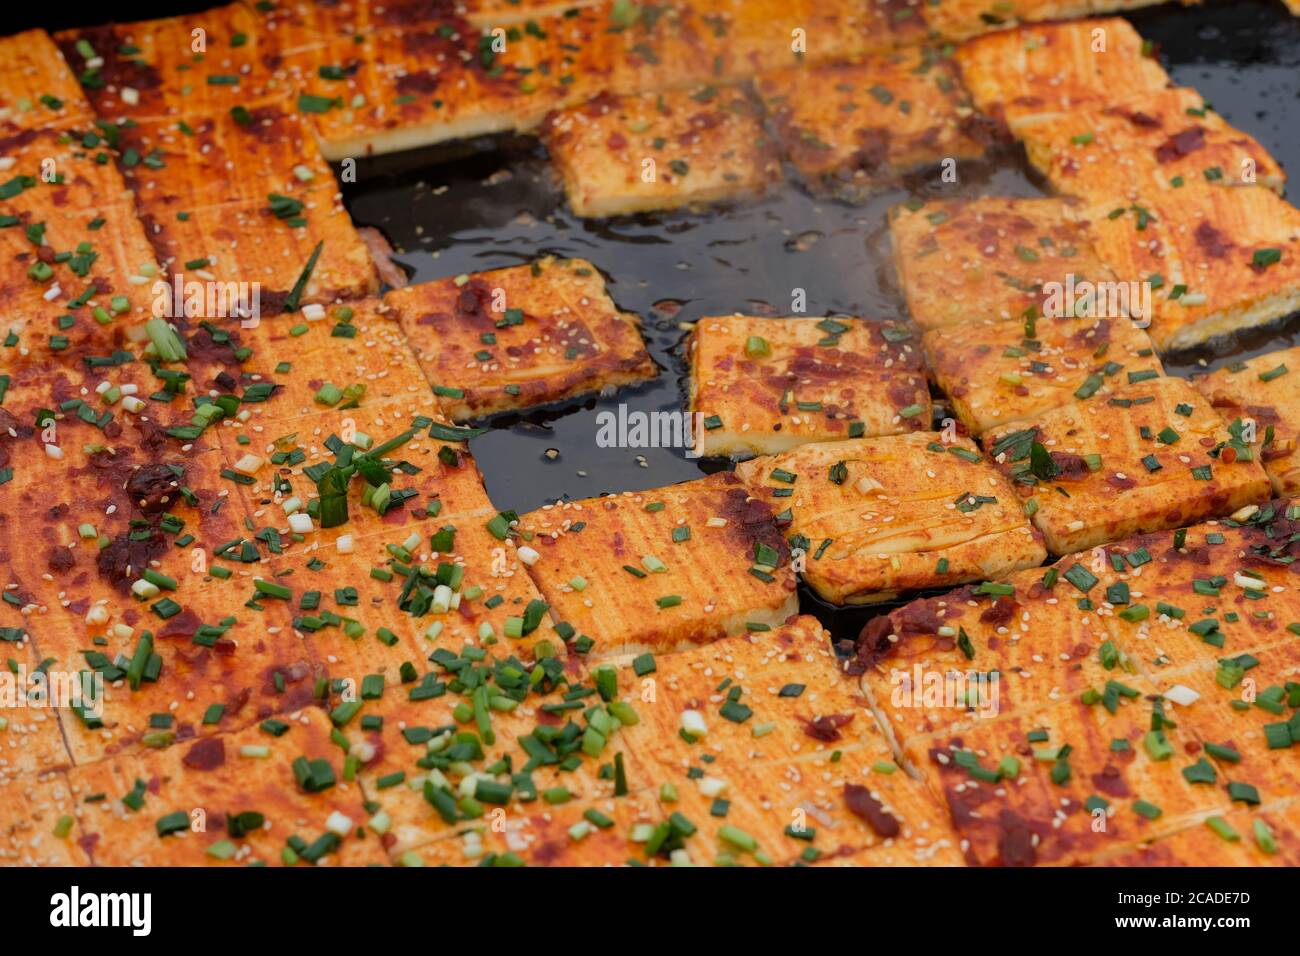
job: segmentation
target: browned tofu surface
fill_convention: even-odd
[[[837,604],[865,604],[891,599],[901,592],[992,577],[1041,562],[1045,554],[1040,538],[1023,514],[1014,490],[966,438],[919,433],[800,446],[787,453],[745,462],[736,470],[755,495],[770,503],[786,531],[803,551],[798,570],[821,597]]]
[[[1128,318],[1063,318],[1038,318],[1026,321],[1003,320],[948,326],[926,332],[923,340],[927,361],[941,390],[950,398],[957,415],[973,435],[1068,403],[1083,395],[1105,396],[1126,381],[1126,372],[1151,370],[1162,372],[1161,363],[1145,330]]]
[[[284,210],[284,218],[310,217],[312,212],[293,209],[292,204],[333,185],[333,173],[318,152],[310,125],[297,111],[295,101],[288,95],[236,111],[142,120],[119,128],[117,147],[121,166],[141,208],[160,219],[171,219],[204,206],[228,203],[271,203],[271,196],[285,197],[276,205]]]
[[[366,296],[377,291],[379,283],[371,257],[341,203],[335,182],[329,181],[301,191],[296,198],[303,205],[299,215],[283,220],[266,199],[198,207],[184,215],[144,213],[146,234],[168,271],[201,282],[257,284],[262,315],[274,316],[294,303],[293,292],[303,283],[295,301],[303,303],[327,303]]]
[[[535,556],[528,567],[555,619],[595,642],[593,653],[605,657],[644,650],[665,651],[744,632],[750,625],[773,625],[785,620],[796,609],[795,580],[789,564],[789,552],[773,521],[773,508],[753,498],[735,474],[725,472],[679,485],[546,506],[519,518],[519,532]]]
[[[1031,161],[1059,192],[1091,199],[1108,199],[1123,195],[1129,188],[1145,194],[1180,188],[1189,181],[1226,187],[1260,185],[1282,193],[1287,174],[1254,138],[1228,124],[1193,88],[1173,88],[1113,100],[1037,122],[1025,122],[1016,128]]]
[[[81,76],[83,90],[96,112],[105,117],[138,119],[224,113],[237,106],[251,106],[263,98],[276,96],[279,86],[263,55],[274,51],[264,48],[256,20],[247,8],[236,2],[201,12],[173,17],[72,29],[55,34],[55,40],[66,59]]]
[[[529,266],[518,266],[411,286],[385,295],[385,304],[396,311],[409,342],[446,415],[458,421],[559,400],[653,378],[658,372],[645,349],[636,315],[620,311],[609,296],[599,272],[587,261],[545,258]]]
[[[48,33],[43,30],[29,30],[0,39],[0,69],[5,81],[0,94],[0,128],[7,133],[50,127],[66,128],[88,122],[94,116],[73,71]]]
[[[902,293],[912,318],[924,331],[979,320],[1017,319],[1044,314],[1054,289],[1061,295],[1072,275],[1076,283],[1110,281],[1115,277],[1093,249],[1086,222],[1072,204],[1062,199],[1007,199],[990,197],[973,200],[912,202],[894,208],[889,215],[894,259]]]
[[[850,318],[769,318],[735,315],[699,318],[686,345],[691,367],[690,411],[703,417],[700,448],[705,455],[775,454],[802,443],[901,433],[930,427],[931,404],[922,362],[912,331],[904,326]]]
[[[1300,435],[1300,378],[1291,369],[1300,369],[1300,348],[1290,348],[1233,362],[1207,375],[1194,377],[1191,382],[1211,403],[1221,416],[1229,420],[1250,421],[1253,432],[1251,442],[1278,495],[1291,495],[1300,490],[1300,461],[1297,457],[1297,440]]]
[[[869,57],[860,61],[813,67],[798,66],[760,75],[754,84],[777,130],[782,152],[809,184],[853,195],[884,187],[906,171],[937,165],[945,159],[974,159],[982,156],[995,138],[993,128],[975,113],[949,62],[938,49],[920,48]]]
[[[1300,308],[1300,212],[1267,189],[1221,188],[1206,184],[1189,180],[1182,189],[1093,202],[1086,213],[1098,255],[1125,281],[1142,281],[1152,286],[1153,312],[1149,332],[1161,353],[1194,347],[1237,331],[1266,325]]]
[[[1081,106],[1110,102],[1143,91],[1157,92],[1171,82],[1133,27],[1121,18],[1100,18],[1030,25],[989,33],[962,44],[955,53],[962,80],[979,111],[1006,122],[1014,133],[1022,122],[1062,116]]]
[[[387,862],[379,836],[365,826],[369,818],[359,786],[344,777],[343,754],[330,739],[330,721],[321,709],[312,706],[283,717],[278,736],[261,727],[210,737],[157,751],[103,761],[71,771],[68,782],[78,805],[79,825],[96,866],[247,865],[254,862],[276,865],[365,865]]]
[[[758,195],[781,180],[778,157],[759,120],[760,107],[743,87],[717,87],[709,85],[692,90],[599,97],[573,108],[549,115],[543,130],[543,139],[560,176],[571,208],[578,217],[601,217]]]
[[[1067,554],[1135,533],[1176,527],[1207,518],[1224,516],[1269,497],[1268,479],[1259,463],[1241,449],[1229,426],[1197,391],[1180,378],[1148,378],[1142,372],[1128,374],[1129,384],[1106,398],[1096,396],[1051,409],[1026,421],[988,432],[983,439],[991,457],[1018,488],[1032,515],[1052,554]]]

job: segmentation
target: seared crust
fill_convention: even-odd
[[[264,98],[278,96],[273,72],[268,69],[256,20],[239,2],[193,14],[122,24],[113,24],[62,31],[54,37],[66,60],[81,72],[83,90],[99,116],[136,119],[178,117],[186,115],[226,113],[236,106],[252,106]]]
[[[90,121],[94,115],[73,72],[48,33],[38,29],[0,38],[0,73],[5,77],[4,88],[0,92],[0,127],[6,135],[25,130],[53,127],[69,128]]]
[[[899,282],[912,318],[924,330],[987,319],[1022,319],[1029,315],[1043,315],[1052,282],[1063,288],[1071,275],[1078,282],[1112,281],[1113,275],[1093,249],[1086,221],[1067,200],[984,198],[966,201],[911,202],[890,210],[890,227]]]
[[[857,195],[884,187],[904,172],[935,165],[946,159],[974,159],[982,156],[996,137],[992,128],[975,114],[948,61],[939,49],[921,48],[874,56],[855,62],[814,67],[799,66],[760,75],[754,84],[776,129],[782,151],[807,183],[836,192]]]
[[[1191,381],[1222,417],[1252,422],[1255,434],[1252,442],[1277,494],[1290,495],[1300,491],[1300,461],[1297,440],[1300,436],[1300,377],[1292,373],[1292,368],[1300,368],[1300,347],[1268,353],[1248,359],[1235,361],[1207,375],[1194,377]]]
[[[1017,126],[1017,134],[1024,142],[1028,157],[1059,192],[1089,199],[1108,199],[1132,190],[1146,195],[1181,188],[1187,182],[1226,187],[1261,185],[1282,194],[1287,174],[1254,138],[1226,123],[1196,90],[1186,88],[1172,88],[1109,100],[1096,106]]]
[[[784,620],[796,609],[795,580],[789,565],[789,553],[772,520],[773,509],[753,498],[734,474],[720,473],[702,479],[658,489],[546,506],[519,518],[524,539],[538,555],[529,570],[549,604],[552,616],[595,642],[593,653],[605,657],[645,649],[665,651],[744,632],[749,625],[773,625]]]
[[[331,722],[319,708],[309,707],[284,718],[279,736],[257,727],[162,750],[103,761],[71,772],[68,781],[80,807],[80,827],[96,866],[247,865],[254,861],[271,865],[289,865],[304,860],[324,865],[367,865],[386,861],[383,849],[372,831],[356,834],[368,818],[359,786],[344,778],[341,754],[330,738]],[[314,762],[308,791],[298,779],[296,762]],[[298,849],[286,856],[286,846]]]
[[[704,455],[776,454],[802,443],[891,434],[928,428],[931,417],[931,403],[922,363],[912,331],[903,326],[848,318],[769,318],[735,315],[698,319],[686,344],[691,367],[690,410],[701,420],[700,449]]]
[[[693,90],[597,97],[578,107],[549,115],[541,134],[559,174],[572,210],[581,217],[602,217],[761,194],[782,179],[777,155],[760,123],[758,105],[745,88],[704,86]]]
[[[960,45],[955,56],[965,85],[980,111],[1007,124],[1016,133],[1021,122],[1060,116],[1085,105],[1112,102],[1142,91],[1155,92],[1169,85],[1169,78],[1154,58],[1149,55],[1141,37],[1125,19],[1099,18],[1069,22],[1029,25],[991,33]]]
[[[587,261],[544,258],[536,263],[416,285],[388,293],[384,302],[397,313],[403,329],[447,416],[458,421],[554,401],[652,378],[658,373],[642,342],[637,316],[619,310],[609,297],[599,272]]]
[[[838,604],[867,604],[889,599],[901,592],[992,577],[1041,562],[1045,554],[1040,539],[1020,510],[1013,488],[1002,479],[968,439],[932,433],[911,434],[801,446],[787,453],[742,463],[736,471],[756,495],[768,501],[803,550],[802,576],[823,598]]]
[[[1256,460],[1228,443],[1234,439],[1228,425],[1191,386],[1181,379],[1157,378],[1145,381],[1139,376],[1107,399],[1090,398],[1053,409],[1013,426],[994,428],[983,437],[992,459],[1017,486],[1024,501],[1034,501],[1032,519],[1053,554],[1067,554],[1138,532],[1177,527],[1209,517],[1227,514],[1268,497],[1267,477]]]
[[[926,357],[935,379],[972,435],[978,435],[991,428],[1034,417],[1038,413],[1074,401],[1076,395],[1087,394],[1104,397],[1125,381],[1125,373],[1145,370],[1164,371],[1146,332],[1129,318],[1074,318],[1068,316],[1027,321],[1001,320],[944,327],[927,332],[923,338]]]
[[[321,250],[298,298],[299,302],[326,303],[362,297],[378,291],[379,283],[368,249],[361,240],[342,205],[334,182],[326,182],[296,194],[303,207],[300,218],[282,219],[265,199],[198,207],[181,215],[143,213],[147,236],[169,272],[206,282],[258,284],[262,314],[270,316],[283,312],[318,246]]]
[[[1152,340],[1162,353],[1193,347],[1236,331],[1266,324],[1300,309],[1300,212],[1267,189],[1223,188],[1205,184],[1203,175],[1200,181],[1188,181],[1183,188],[1093,202],[1086,214],[1097,253],[1123,280],[1148,282],[1153,288]]]

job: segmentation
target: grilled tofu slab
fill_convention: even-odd
[[[782,180],[778,157],[760,122],[758,104],[744,88],[705,86],[690,90],[598,97],[581,105],[549,115],[541,133],[575,214],[584,217],[602,217],[759,195]]]
[[[1234,362],[1206,375],[1193,378],[1191,383],[1207,398],[1223,418],[1250,421],[1254,436],[1252,442],[1277,495],[1290,495],[1300,490],[1300,461],[1297,457],[1297,441],[1300,417],[1300,380],[1291,370],[1300,367],[1300,348],[1291,348]]]
[[[1021,318],[1046,314],[1053,293],[1063,296],[1072,276],[1075,285],[1114,281],[1114,275],[1093,249],[1086,221],[1071,203],[1061,199],[1009,199],[992,197],[965,201],[913,201],[890,210],[890,229],[900,286],[912,319],[925,331],[972,321]]]
[[[448,416],[458,421],[555,401],[653,378],[658,372],[643,345],[636,316],[620,311],[610,298],[596,268],[586,261],[545,258],[533,264],[450,278],[390,292],[384,302],[395,311],[420,364]]]
[[[1081,107],[1112,102],[1144,92],[1156,92],[1171,84],[1168,77],[1128,21],[1118,18],[1099,18],[1057,23],[1027,25],[982,35],[961,45],[955,55],[963,81],[979,111],[1005,122],[1017,134],[1022,123],[1063,116]]]
[[[1211,813],[1227,812],[1232,804],[1227,792],[1188,781],[1180,770],[1190,761],[1181,758],[1202,743],[1190,728],[1173,718],[1154,686],[1137,675],[1116,679],[1106,696],[1070,699],[1036,712],[1012,713],[1003,719],[981,722],[960,732],[913,737],[904,743],[905,755],[945,799],[969,864],[1010,866],[1079,864],[1107,851],[1171,833]]]
[[[160,273],[156,256],[129,201],[64,212],[56,206],[52,192],[42,191],[38,198],[41,205],[13,214],[22,226],[0,229],[0,260],[6,264],[0,283],[0,302],[6,334],[13,332],[30,362],[48,362],[58,355],[72,359],[86,355],[110,355],[140,331],[142,323],[151,315]]]
[[[108,117],[137,119],[225,113],[238,106],[248,107],[264,98],[279,96],[281,89],[267,63],[256,19],[243,4],[232,3],[205,11],[174,17],[69,30],[58,33],[54,38],[71,67],[80,74],[83,89],[97,114]]]
[[[1238,520],[1212,521],[1179,530],[1135,537],[1110,547],[1108,551],[1123,550],[1127,566],[1110,575],[1120,564],[1108,556],[1109,570],[1091,561],[1082,562],[1099,577],[1099,586],[1086,594],[1096,603],[1104,595],[1117,612],[1108,619],[1116,642],[1149,679],[1158,682],[1190,670],[1213,669],[1222,659],[1257,654],[1294,643],[1292,624],[1300,619],[1300,598],[1288,574],[1292,544],[1288,539],[1299,513],[1288,499],[1277,499],[1243,511]],[[1086,586],[1092,579],[1075,571],[1075,579]]]
[[[79,823],[97,866],[244,866],[254,862],[270,864],[366,865],[387,862],[379,837],[365,827],[368,818],[359,786],[344,778],[342,755],[330,738],[331,722],[321,709],[309,707],[237,733],[217,735],[158,751],[124,756],[75,769],[69,775],[69,785],[81,811]]]
[[[81,132],[70,127],[24,130],[0,138],[0,162],[4,167],[4,184],[0,186],[0,203],[6,214],[28,224],[42,221],[50,212],[69,213],[81,210],[94,210],[103,205],[129,204],[132,197],[115,165],[109,162],[105,139],[88,125]]]
[[[117,127],[116,141],[118,161],[141,209],[161,219],[172,219],[201,207],[229,203],[272,203],[272,196],[285,197],[276,203],[283,220],[311,214],[291,207],[319,187],[333,186],[333,173],[317,151],[313,131],[291,96],[285,95],[258,105],[215,113],[140,120]]]
[[[1192,88],[1171,88],[1103,102],[1092,107],[1017,126],[1017,135],[1023,140],[1028,157],[1058,192],[1090,199],[1109,199],[1124,194],[1126,186],[1142,195],[1181,189],[1187,181],[1227,187],[1260,185],[1281,194],[1286,182],[1285,172],[1254,138],[1230,125]]]
[[[1125,318],[1076,318],[1070,316],[1019,321],[999,320],[944,327],[926,332],[923,338],[927,361],[939,386],[950,399],[959,418],[973,436],[1074,401],[1080,396],[1105,396],[1126,381],[1126,372],[1164,371],[1148,335],[1136,321]]]
[[[1268,498],[1267,477],[1246,446],[1233,435],[1241,428],[1223,420],[1197,391],[1181,379],[1150,377],[1154,372],[1129,373],[1129,385],[1107,398],[1084,399],[1045,412],[1022,423],[989,431],[983,439],[991,457],[1018,490],[1052,554],[1068,554],[1134,533],[1176,527],[1214,516],[1226,515]]]
[[[392,402],[364,409],[328,413],[273,423],[249,433],[239,428],[222,428],[219,433],[226,473],[236,475],[237,492],[258,529],[274,528],[286,553],[308,552],[344,540],[355,542],[370,535],[385,534],[389,541],[402,541],[412,534],[433,534],[442,522],[462,515],[495,515],[479,471],[462,437],[465,433],[440,419],[430,395],[422,399]],[[340,491],[326,475],[339,466],[357,469]],[[325,498],[346,500],[346,520],[338,524],[340,503]],[[384,468],[375,472],[371,461],[380,462]],[[239,444],[239,437],[251,437],[249,444]],[[302,516],[312,519],[308,528]]]
[[[976,114],[955,76],[951,62],[935,49],[924,47],[877,55],[853,62],[812,67],[798,66],[759,75],[754,84],[778,133],[781,150],[807,183],[838,193],[861,195],[883,187],[905,172],[939,165],[941,161],[980,158],[995,138],[993,127]]]
[[[95,116],[74,73],[49,34],[42,30],[29,30],[0,39],[0,70],[5,78],[4,90],[0,92],[0,128],[6,136],[23,131],[52,127],[69,128],[91,121]]]
[[[912,434],[804,445],[784,454],[743,462],[736,470],[755,495],[769,502],[803,554],[798,567],[805,581],[823,598],[837,604],[868,604],[890,599],[902,592],[992,577],[1041,562],[1045,554],[1041,540],[1021,511],[1013,489],[967,439],[933,433]]]
[[[1147,282],[1152,292],[1151,338],[1162,353],[1193,347],[1240,330],[1262,326],[1300,309],[1300,212],[1267,189],[1227,189],[1190,181],[1182,189],[1092,203],[1086,214],[1097,252],[1122,280]]]
[[[901,433],[928,428],[931,418],[931,404],[922,361],[911,330],[903,326],[854,319],[774,318],[736,315],[698,319],[686,345],[691,368],[690,409],[700,424],[700,451],[706,455],[776,454],[802,443]]]
[[[269,200],[241,201],[200,207],[177,215],[144,214],[147,236],[169,272],[205,282],[257,284],[262,314],[273,315],[295,308],[298,302],[328,303],[377,293],[379,284],[370,253],[352,225],[333,182],[327,182],[299,193],[295,200],[302,205],[291,218],[282,218]]]
[[[773,521],[773,509],[753,496],[733,473],[723,473],[665,488],[549,505],[519,518],[519,531],[531,553],[525,560],[556,621],[595,642],[591,653],[605,657],[647,650],[666,651],[782,622],[797,608],[794,575],[789,566],[789,552]]]
[[[935,597],[920,598],[868,623],[849,670],[862,673],[862,685],[874,708],[898,740],[945,731],[955,732],[1051,706],[1103,686],[1109,678],[1124,679],[1133,669],[1109,631],[1106,613],[1118,610],[1098,601],[1079,604],[1084,596],[1104,593],[1104,586],[1081,593],[1061,574],[1075,563],[1068,557],[1052,567],[1021,570],[992,582],[969,585]]]
[[[340,425],[350,412],[398,402],[437,417],[436,403],[392,313],[379,299],[364,299],[327,308],[309,305],[295,314],[248,322],[215,320],[201,323],[189,339],[191,379],[196,388],[214,396],[233,394],[244,400],[242,416],[225,420],[225,426],[241,433],[261,431],[272,423],[321,415]],[[284,433],[271,429],[267,441]],[[378,441],[389,436],[369,434]]]

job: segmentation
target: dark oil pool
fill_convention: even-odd
[[[603,272],[618,306],[641,316],[649,349],[663,371],[655,381],[603,398],[581,399],[521,415],[497,416],[471,446],[495,505],[522,512],[559,499],[652,488],[729,467],[727,461],[687,459],[683,449],[609,449],[596,445],[597,412],[623,405],[646,412],[682,409],[686,368],[681,354],[682,326],[706,315],[735,313],[790,315],[794,289],[804,290],[807,315],[846,314],[884,320],[905,317],[890,261],[886,211],[909,197],[1036,196],[1045,192],[1017,146],[958,169],[959,183],[941,183],[937,174],[918,174],[899,187],[854,204],[811,195],[790,180],[779,193],[765,200],[691,212],[584,221],[571,216],[549,174],[544,152],[534,139],[517,137],[485,139],[359,161],[355,183],[343,184],[344,199],[355,223],[381,229],[414,282],[523,263],[544,255],[587,258]],[[1247,0],[1186,8],[1170,5],[1136,12],[1129,17],[1141,34],[1157,44],[1162,61],[1178,84],[1197,88],[1229,122],[1255,136],[1291,173],[1300,172],[1300,22],[1277,0]],[[1172,357],[1165,367],[1181,375],[1300,341],[1300,315],[1216,347]],[[801,589],[802,609],[823,619],[837,641],[855,637],[867,619],[887,607],[837,609],[818,600],[806,587]]]

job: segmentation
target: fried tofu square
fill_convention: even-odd
[[[1169,708],[1145,679],[1129,675],[1114,682],[1110,692],[1100,699],[1071,699],[1042,710],[1009,714],[1005,719],[981,722],[960,732],[913,737],[903,745],[906,758],[923,773],[932,789],[943,794],[970,863],[987,866],[1070,865],[1088,862],[1107,851],[1175,831],[1190,820],[1230,809],[1228,795],[1188,781],[1181,772],[1186,754],[1195,752],[1200,742],[1187,726],[1169,717]]]
[[[580,217],[595,218],[759,195],[781,179],[777,156],[762,127],[758,105],[744,88],[706,86],[691,90],[598,97],[583,105],[549,115],[541,134],[562,181],[571,209]]]
[[[222,113],[283,91],[263,56],[274,51],[263,49],[255,18],[242,4],[233,3],[196,13],[158,19],[65,30],[54,37],[65,58],[80,74],[83,91],[99,115],[134,119]]]
[[[608,295],[601,274],[586,260],[544,258],[534,263],[415,285],[386,294],[384,303],[396,310],[409,342],[446,415],[459,421],[556,401],[654,378],[658,372],[643,343],[637,315],[620,311]]]
[[[4,278],[0,282],[0,300],[6,331],[18,335],[19,345],[38,360],[60,355],[75,360],[87,354],[106,355],[127,346],[130,331],[153,315],[154,285],[161,276],[156,256],[130,203],[120,203],[67,212],[48,207],[38,216],[25,212],[17,225],[0,230],[0,259],[4,264]]]
[[[776,865],[827,864],[857,858],[865,865],[961,865],[958,841],[944,809],[926,787],[896,766],[887,751],[882,758],[863,751],[845,752],[839,759],[765,764],[748,770],[716,769],[707,763],[698,764],[694,775],[683,765],[668,778],[671,799],[659,799],[671,825],[669,836],[680,835],[684,858],[694,865]]]
[[[302,206],[298,214],[284,220],[277,212],[281,207],[266,200],[233,202],[196,208],[184,213],[158,215],[145,213],[146,235],[170,273],[180,274],[184,280],[256,285],[262,316],[272,316],[288,310],[297,303],[327,303],[367,296],[378,291],[379,283],[370,254],[343,207],[333,181],[304,190],[295,197]]]
[[[1258,456],[1278,495],[1291,495],[1300,491],[1300,459],[1296,441],[1300,436],[1300,377],[1291,371],[1292,365],[1300,370],[1300,348],[1290,348],[1233,362],[1206,375],[1194,377],[1192,383],[1224,419],[1251,421],[1251,444],[1258,448]]]
[[[0,38],[0,71],[5,77],[4,89],[0,93],[0,129],[6,133],[50,127],[68,127],[93,120],[94,113],[68,63],[48,33],[35,29]]]
[[[1092,578],[1077,571],[1072,575],[1083,595],[1097,603],[1104,596],[1109,607],[1099,604],[1117,644],[1149,678],[1158,682],[1189,669],[1214,667],[1221,659],[1262,652],[1294,643],[1294,625],[1300,621],[1300,594],[1289,572],[1294,545],[1288,538],[1299,526],[1300,511],[1285,498],[1242,509],[1235,519],[1207,522],[1182,529],[1137,536],[1106,548],[1103,562],[1078,559],[1101,580],[1094,588]],[[1115,561],[1115,553],[1123,554],[1124,561]]]
[[[161,751],[121,756],[71,771],[68,779],[80,809],[79,820],[98,866],[372,865],[388,862],[379,838],[368,826],[361,788],[345,777],[343,755],[331,739],[331,722],[320,708],[309,707],[256,727],[181,743]]]
[[[1267,189],[1221,188],[1190,181],[1182,188],[1128,200],[1097,201],[1089,208],[1090,230],[1098,253],[1123,280],[1145,282],[1152,288],[1151,338],[1162,353],[1194,347],[1240,330],[1257,328],[1300,309],[1300,212]]]
[[[788,550],[773,521],[772,508],[751,496],[735,474],[721,473],[674,486],[549,505],[519,517],[519,532],[530,551],[524,559],[555,620],[569,625],[577,637],[594,641],[591,654],[602,657],[645,651],[667,651],[743,632],[752,625],[776,625],[794,613],[797,601]]]
[[[65,775],[60,772],[38,776],[28,775],[0,784],[0,863],[4,866],[90,866],[91,861],[76,822],[77,807]]]
[[[163,220],[204,206],[228,203],[272,203],[272,196],[284,197],[278,201],[280,218],[311,217],[293,206],[318,187],[333,185],[333,173],[318,152],[312,130],[287,94],[259,105],[215,113],[140,120],[117,128],[117,145],[124,174],[141,208]]]
[[[585,807],[617,795],[619,800],[646,789],[647,781],[624,742],[624,720],[635,721],[635,715],[590,681],[578,661],[547,658],[532,664],[508,657],[487,659],[473,647],[438,649],[430,672],[400,687],[386,682],[379,697],[373,679],[359,699],[336,706],[330,713],[358,764],[356,777],[388,823],[385,845],[399,863],[417,848],[426,861],[461,862],[481,854],[458,852],[478,841],[440,846],[457,836],[480,830],[499,808],[516,821],[544,809],[557,813],[561,807]],[[593,825],[605,828],[605,821],[597,816]]]
[[[440,142],[514,130],[534,130],[551,108],[583,97],[575,82],[575,59],[592,56],[583,46],[588,40],[600,48],[602,39],[584,19],[551,18],[539,25],[540,38],[513,26],[514,40],[503,29],[497,37],[457,21],[374,32],[281,52],[278,66],[298,91],[298,109],[314,128],[323,153],[330,161],[415,148]]]
[[[1014,133],[1023,122],[1062,116],[1082,106],[1113,101],[1142,92],[1158,92],[1171,82],[1135,29],[1121,18],[1097,18],[1058,23],[1027,25],[983,35],[959,45],[955,57],[963,81],[979,111],[1007,123]]]
[[[937,165],[945,159],[978,159],[994,140],[992,128],[974,113],[949,61],[931,47],[869,57],[856,62],[810,67],[794,67],[759,75],[754,84],[777,131],[781,150],[808,184],[852,197],[883,188],[908,171]]]
[[[284,433],[279,422],[323,416],[338,421],[393,403],[437,417],[437,404],[392,311],[377,299],[362,299],[325,308],[311,303],[295,314],[270,317],[263,321],[200,321],[187,338],[188,367],[195,389],[212,397],[235,394],[241,398],[241,416],[225,419],[226,426],[252,435],[254,442],[269,429],[272,438]]]
[[[383,532],[395,541],[435,532],[440,521],[462,515],[484,515],[484,522],[495,513],[476,464],[462,437],[469,432],[449,425],[439,417],[432,397],[277,421],[248,431],[233,427],[218,430],[226,466],[259,533],[273,528],[284,553],[295,554],[332,544],[347,546],[366,536]],[[333,469],[341,469],[331,478],[325,478]]]
[[[637,710],[639,722],[623,731],[623,739],[642,762],[679,773],[702,761],[716,775],[741,775],[758,766],[831,759],[832,753],[870,750],[874,759],[890,759],[888,743],[879,730],[854,679],[844,675],[827,631],[811,616],[802,616],[770,629],[729,637],[687,649],[594,666],[593,673],[599,681],[602,668],[617,668],[622,699]]]
[[[1012,199],[990,197],[972,200],[913,201],[890,210],[890,228],[900,288],[912,318],[925,331],[975,320],[1010,319],[1043,314],[1053,292],[1061,296],[1071,276],[1076,283],[1110,281],[1115,277],[1093,248],[1086,225],[1070,202],[1058,198]]]
[[[1124,382],[1127,372],[1164,371],[1145,330],[1128,318],[1035,318],[1027,321],[997,320],[944,327],[928,331],[923,338],[926,358],[941,390],[948,396],[959,419],[975,436],[995,427],[1034,417],[1037,413],[1075,401],[1077,396],[1107,396]]]
[[[939,596],[921,598],[867,623],[848,671],[862,674],[862,684],[876,712],[886,721],[896,740],[945,731],[955,732],[1076,698],[1091,688],[1100,690],[1110,678],[1123,680],[1132,669],[1108,627],[1108,605],[1080,605],[1080,595],[1060,574],[1071,566],[1063,563],[1052,568],[1023,569],[989,584],[968,585]]]
[[[1146,194],[1181,188],[1187,181],[1225,187],[1261,185],[1281,194],[1287,175],[1256,139],[1228,124],[1193,88],[1171,88],[1113,101],[1039,121],[1022,123],[1017,129],[1030,160],[1059,192],[1091,199],[1110,199],[1125,193],[1127,187]]]
[[[1170,719],[1197,735],[1204,749],[1185,762],[1201,773],[1196,782],[1223,795],[1225,799],[1252,805],[1267,805],[1293,796],[1300,785],[1300,757],[1294,748],[1293,730],[1300,731],[1300,718],[1294,718],[1291,689],[1300,673],[1300,658],[1293,645],[1283,645],[1257,654],[1233,655],[1228,653],[1216,664],[1165,676],[1156,683],[1169,706]]]
[[[96,605],[99,614],[61,610],[32,619],[34,637],[56,669],[102,676],[104,693],[99,707],[62,708],[60,717],[73,759],[78,765],[143,747],[162,747],[195,736],[241,727],[270,714],[306,706],[315,699],[318,666],[302,640],[290,629],[288,613],[269,599],[258,611],[244,605],[254,594],[232,581],[197,582],[180,578],[174,590],[165,588],[153,599],[112,598]]]
[[[411,536],[377,534],[357,541],[352,551],[324,547],[288,560],[300,589],[293,597],[294,625],[321,659],[333,680],[352,679],[359,688],[366,673],[380,673],[394,688],[409,683],[402,666],[414,666],[420,678],[428,672],[431,653],[480,648],[494,659],[564,656],[564,642],[545,617],[540,598],[514,545],[502,544],[484,527],[489,516],[468,514],[443,520],[410,549]]]
[[[993,429],[983,437],[991,458],[1016,486],[1052,554],[1068,554],[1141,532],[1174,528],[1207,518],[1232,514],[1242,507],[1267,500],[1269,493],[1268,477],[1228,426],[1206,399],[1182,379],[1150,378],[1151,372],[1129,373],[1129,384],[1107,398],[1083,399],[1045,412],[1016,425]]]
[[[802,443],[892,434],[928,428],[932,409],[923,364],[911,331],[904,326],[846,318],[768,318],[736,315],[701,318],[696,322],[687,344],[690,367],[690,410],[703,425],[698,438],[703,455],[776,454]]]
[[[19,219],[25,224],[40,222],[52,212],[63,214],[85,209],[93,210],[106,205],[130,204],[131,193],[104,146],[104,138],[94,130],[78,132],[70,128],[46,128],[19,132],[0,138],[0,165],[4,166],[5,183],[0,186],[0,212]]]
[[[736,471],[755,495],[775,509],[785,531],[803,552],[799,569],[805,581],[823,598],[836,604],[868,604],[888,600],[906,591],[993,577],[1041,562],[1045,555],[1041,540],[1022,512],[1014,490],[969,440],[954,436],[951,442],[936,432],[804,445],[784,454],[743,462]]]

